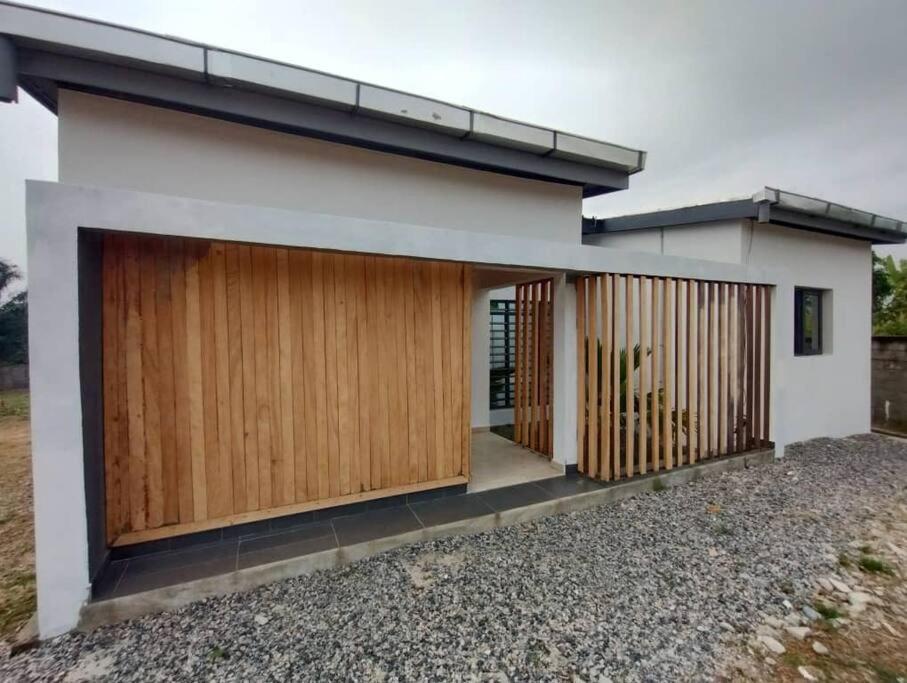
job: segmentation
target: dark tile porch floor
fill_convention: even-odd
[[[395,535],[406,532],[454,522],[598,489],[603,485],[577,476],[554,478],[476,493],[456,495],[386,507],[377,506],[351,514],[326,519],[308,518],[294,526],[283,528],[278,524],[270,524],[262,534],[234,539],[225,533],[212,537],[212,543],[184,548],[173,542],[160,551],[109,561],[91,588],[93,600],[99,601],[204,578],[237,570]]]

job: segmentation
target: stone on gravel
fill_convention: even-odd
[[[821,655],[827,655],[829,652],[829,648],[822,643],[818,641],[812,641],[812,648],[815,653]]]
[[[825,591],[830,593],[834,590],[834,586],[829,579],[824,577],[819,577],[817,581],[820,587]]]
[[[800,626],[796,627],[791,626],[785,629],[786,633],[797,640],[804,640],[812,631],[807,627]]]
[[[798,666],[798,672],[805,680],[810,681],[816,681],[819,679],[809,671],[805,666]]]
[[[827,549],[842,550],[869,519],[907,485],[907,444],[873,434],[843,439],[821,439],[789,446],[784,461],[707,477],[651,495],[484,532],[408,545],[341,567],[191,604],[182,608],[83,633],[69,633],[0,663],[0,681],[61,681],[94,670],[115,681],[361,680],[527,680],[704,681],[717,679],[732,653],[780,606],[780,589],[794,606],[812,602],[815,578],[843,572]],[[778,639],[773,637],[774,652],[759,642],[759,660],[785,652]],[[733,534],[716,533],[716,513]],[[429,579],[415,586],[412,567]],[[721,622],[732,625],[737,635],[729,637]]]
[[[759,642],[771,652],[779,655],[785,653],[786,649],[779,641],[772,637],[767,635],[759,635],[758,638]]]
[[[822,618],[821,616],[816,610],[809,606],[804,606],[801,611],[806,618],[810,621],[816,621]]]
[[[852,592],[850,587],[845,583],[835,578],[831,577],[828,579],[834,589],[841,593],[846,594]]]

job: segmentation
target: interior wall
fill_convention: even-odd
[[[579,243],[581,230],[581,191],[579,187],[513,177],[373,151],[165,109],[66,90],[59,91],[59,178],[65,183],[130,189],[210,200],[293,209],[453,229],[513,235]]]

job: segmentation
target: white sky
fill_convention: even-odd
[[[458,103],[501,115],[648,150],[647,171],[632,177],[630,190],[585,201],[584,214],[604,216],[750,194],[768,184],[907,220],[907,0],[779,0],[517,1],[468,0],[456,2],[337,0],[331,2],[203,0],[35,0],[31,4],[189,38]],[[0,207],[6,223],[0,231],[0,255],[25,266],[24,178],[56,179],[56,119],[24,94],[17,105],[0,105]],[[894,252],[907,258],[907,247]]]

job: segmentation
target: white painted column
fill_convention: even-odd
[[[786,420],[791,418],[790,412],[785,404],[787,392],[786,379],[787,375],[786,368],[793,358],[793,349],[794,289],[788,280],[780,281],[772,289],[772,322],[771,357],[770,414],[771,418],[769,438],[775,443],[775,459],[783,458],[786,445]]]
[[[77,234],[70,216],[48,207],[30,184],[27,191],[28,304],[32,452],[38,628],[42,639],[57,635],[77,627],[80,609],[89,596],[87,518],[84,481],[78,326]]]
[[[553,373],[554,377],[553,406],[554,431],[553,436],[553,461],[566,466],[577,464],[576,430],[577,418],[576,396],[577,388],[576,325],[576,297],[575,288],[572,282],[568,282],[565,273],[553,277],[553,296],[554,300],[553,321]]]
[[[471,428],[487,428],[490,424],[490,385],[490,290],[474,290],[472,306],[472,337],[471,358],[472,364],[471,393]]]

